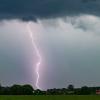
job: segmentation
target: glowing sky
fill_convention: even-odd
[[[40,77],[39,81],[39,85],[42,89],[53,88],[60,88],[67,87],[68,84],[74,84],[77,88],[84,85],[93,86],[99,86],[100,84],[100,27],[100,18],[99,14],[100,2],[99,0],[77,0],[77,2],[70,0],[44,0],[41,2],[38,0],[34,0],[34,4],[32,0],[28,0],[26,3],[24,0],[14,2],[11,0],[9,4],[6,0],[0,0],[0,13],[1,11],[0,20],[1,20],[0,25],[0,81],[2,85],[23,84],[30,83],[35,89],[36,77],[35,66],[37,59],[36,53],[32,46],[32,42],[28,33],[27,26],[30,20],[30,25],[33,35],[42,57],[42,62],[41,67],[39,70]],[[24,7],[21,6],[24,4]],[[13,8],[15,9],[10,9]]]

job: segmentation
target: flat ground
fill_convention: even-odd
[[[0,100],[100,100],[100,96],[94,95],[95,96],[92,95],[90,96],[0,96]]]

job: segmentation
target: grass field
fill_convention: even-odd
[[[100,96],[95,96],[97,95],[93,96],[0,96],[0,100],[100,100]]]

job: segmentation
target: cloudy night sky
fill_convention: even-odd
[[[39,85],[42,89],[55,88],[64,88],[70,84],[74,84],[76,88],[84,85],[91,86],[100,86],[100,0],[0,0],[0,83],[4,86],[9,86],[15,84],[31,84],[35,89],[36,77],[37,79],[36,71],[36,67],[37,57],[36,52],[32,44],[32,43],[27,26],[30,22],[30,27],[32,31],[34,40],[40,52],[42,58],[42,62],[39,71],[40,76],[39,81]]]

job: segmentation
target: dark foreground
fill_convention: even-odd
[[[69,95],[71,96],[0,96],[0,100],[100,100],[100,96],[96,95],[86,96],[73,96]]]

